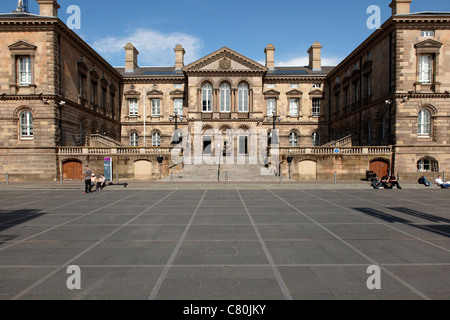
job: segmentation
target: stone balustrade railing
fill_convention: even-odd
[[[172,147],[61,147],[57,149],[61,155],[160,155],[168,155],[172,149]],[[389,147],[309,147],[280,147],[279,154],[284,155],[302,155],[306,154],[315,155],[313,154],[322,155],[340,154],[347,155],[363,155],[374,154],[384,155],[391,154],[393,148]]]

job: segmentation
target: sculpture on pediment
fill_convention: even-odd
[[[231,69],[231,60],[227,58],[224,58],[219,61],[219,68],[222,69]]]

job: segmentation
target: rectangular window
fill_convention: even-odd
[[[313,84],[313,88],[321,88],[322,86],[323,85],[319,83],[317,84]]]
[[[273,116],[273,115],[276,111],[276,99],[274,98],[271,98],[267,99],[267,116]]]
[[[152,111],[152,115],[153,117],[157,117],[160,116],[160,99],[152,99],[151,101]]]
[[[430,55],[422,55],[420,56],[419,65],[419,80],[421,83],[430,84],[432,80],[432,56]]]
[[[299,104],[299,99],[297,98],[290,98],[289,103],[289,113],[291,117],[296,117],[298,116]]]
[[[81,99],[87,98],[85,96],[86,76],[82,74],[81,74],[79,74],[79,95]]]
[[[366,78],[366,96],[369,97],[372,95],[372,83],[371,76],[369,73]]]
[[[320,116],[320,113],[321,99],[317,98],[313,98],[312,103],[312,116]]]
[[[25,56],[19,58],[19,85],[23,86],[30,85],[32,82],[31,61],[31,57],[27,56]]]
[[[177,98],[178,99],[174,99],[174,114],[175,112],[178,116],[182,116],[183,114],[183,99]]]
[[[95,82],[91,82],[91,102],[94,104],[98,103],[97,102],[97,83]]]
[[[434,31],[421,31],[421,37],[434,37],[435,33],[434,35]]]
[[[180,89],[184,86],[181,84],[174,84],[173,87],[179,89]]]
[[[345,96],[345,107],[348,107],[350,103],[350,93],[348,88],[346,88],[344,92]]]
[[[299,88],[299,84],[292,84],[291,82],[290,87],[291,88]]]
[[[212,112],[212,87],[210,86],[206,86],[202,91],[202,111],[205,112]]]
[[[101,106],[103,111],[106,111],[107,101],[107,90],[104,88],[102,88],[101,93]]]
[[[131,98],[133,99],[129,99],[129,116],[132,117],[137,117],[138,113],[138,102],[136,98]]]
[[[359,100],[359,86],[358,82],[355,82],[353,88],[354,86],[354,103],[357,103]]]
[[[267,84],[267,88],[269,89],[273,89],[276,88],[276,84]]]
[[[338,92],[335,96],[336,104],[335,103],[336,107],[336,113],[339,114],[340,104],[340,95]]]

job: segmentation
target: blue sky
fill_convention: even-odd
[[[280,0],[276,1],[260,0],[165,0],[161,1],[147,0],[60,0],[59,18],[66,23],[71,14],[66,12],[70,5],[78,5],[81,10],[81,29],[75,31],[114,66],[123,66],[125,57],[123,47],[128,42],[133,42],[140,52],[139,59],[139,66],[172,66],[175,60],[173,49],[179,42],[186,50],[185,63],[188,64],[225,46],[261,63],[265,60],[264,49],[270,42],[276,47],[275,58],[275,65],[307,65],[307,50],[317,40],[323,45],[322,56],[324,65],[336,65],[374,31],[367,28],[366,22],[370,15],[365,12],[370,5],[380,6],[382,23],[391,16],[390,0],[322,0],[318,2],[309,0]],[[450,0],[412,0],[411,12],[432,11],[450,11]],[[11,12],[17,6],[17,0],[1,0],[0,12]],[[31,13],[38,14],[38,6],[35,0],[29,0]]]

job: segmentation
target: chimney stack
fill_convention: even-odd
[[[137,57],[139,53],[137,49],[135,48],[133,44],[129,43],[124,47],[125,51],[125,71],[128,72],[133,72],[138,68],[138,64]]]
[[[39,5],[40,12],[40,16],[54,17],[58,18],[58,10],[60,7],[56,0],[36,0]]]
[[[310,48],[308,51],[309,57],[309,68],[314,71],[320,71],[321,69],[321,48],[323,47],[319,42],[315,42]]]
[[[270,44],[265,48],[266,60],[266,67],[270,69],[268,70],[274,70],[274,53],[276,48],[272,45],[274,44]]]
[[[392,0],[392,3],[389,5],[392,9],[392,15],[405,14],[409,14],[410,12],[410,7],[412,0]]]
[[[184,57],[185,51],[183,47],[179,44],[174,48],[175,54],[175,69],[177,70],[181,70],[184,66]]]

